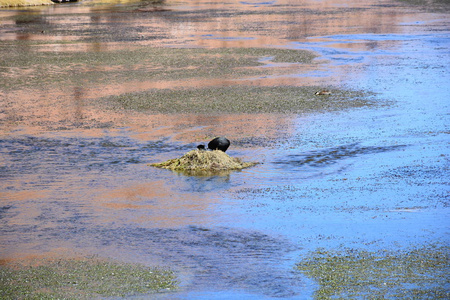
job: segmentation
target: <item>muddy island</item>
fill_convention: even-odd
[[[197,149],[188,152],[180,158],[171,159],[161,163],[154,163],[150,165],[155,167],[178,171],[191,175],[203,175],[208,174],[212,175],[220,173],[224,171],[241,170],[256,165],[256,162],[243,162],[238,158],[234,158],[222,151],[218,150],[208,151]]]
[[[51,5],[55,3],[50,0],[0,0],[0,7],[19,7],[30,6],[47,5]]]

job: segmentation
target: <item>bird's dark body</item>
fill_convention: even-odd
[[[224,152],[226,152],[226,151],[230,145],[230,141],[227,138],[223,137],[218,137],[216,138],[215,138],[208,143],[208,148],[211,150],[220,150]]]

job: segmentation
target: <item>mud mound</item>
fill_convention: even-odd
[[[46,5],[50,5],[55,4],[50,0],[0,0],[0,7],[16,7],[29,6]]]
[[[224,152],[219,150],[210,151],[200,150],[193,150],[180,157],[182,158],[173,159],[160,163],[151,164],[151,166],[190,173],[201,172],[217,172],[233,170],[240,170],[257,164],[253,162],[242,162],[240,159],[231,157]]]

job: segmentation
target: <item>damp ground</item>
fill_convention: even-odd
[[[336,1],[245,1],[225,3],[217,1],[178,2],[89,1],[23,9],[0,10],[0,88],[0,205],[0,259],[11,263],[38,256],[51,267],[52,259],[99,258],[134,266],[159,267],[174,273],[176,290],[152,295],[164,299],[237,299],[351,297],[354,290],[363,295],[375,291],[393,299],[412,296],[448,298],[448,281],[440,281],[448,269],[448,178],[449,164],[448,133],[449,56],[450,36],[446,1],[363,1]],[[176,158],[219,135],[227,136],[232,143],[227,153],[244,161],[259,161],[254,167],[218,176],[187,176],[147,165]],[[356,264],[373,281],[341,281],[344,270]],[[399,275],[391,280],[404,288],[384,292],[386,273]],[[331,95],[314,95],[320,90],[329,90]],[[430,276],[411,276],[416,270]]]

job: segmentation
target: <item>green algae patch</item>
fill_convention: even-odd
[[[46,5],[50,5],[54,4],[52,1],[48,0],[0,0],[0,7],[18,7],[29,6]]]
[[[151,166],[167,169],[184,173],[191,175],[211,175],[222,174],[227,171],[240,170],[256,165],[258,163],[250,162],[243,162],[238,158],[231,157],[223,151],[217,150],[212,151],[200,150],[192,150],[179,158],[170,160],[160,163],[151,164]]]
[[[343,90],[336,89],[332,90],[330,95],[314,95],[322,87],[294,87],[290,86],[268,87],[236,86],[223,87],[174,89],[155,89],[143,92],[128,93],[117,96],[104,97],[103,101],[110,104],[113,109],[127,109],[141,111],[147,111],[155,113],[201,113],[205,114],[236,113],[304,113],[330,111],[373,105],[371,98],[372,94],[363,91]]]
[[[9,263],[0,265],[0,299],[90,299],[102,297],[122,297],[146,293],[165,292],[175,289],[177,284],[174,275],[171,271],[134,264],[128,264],[106,260],[87,258],[80,259],[48,259],[23,263]]]
[[[319,287],[314,296],[318,299],[353,299],[357,298],[372,299],[384,299],[388,298],[407,299],[450,299],[449,273],[450,269],[449,260],[450,252],[448,247],[440,247],[432,246],[416,248],[408,251],[391,252],[374,252],[351,249],[336,251],[317,250],[297,265],[298,269],[318,282]]]

